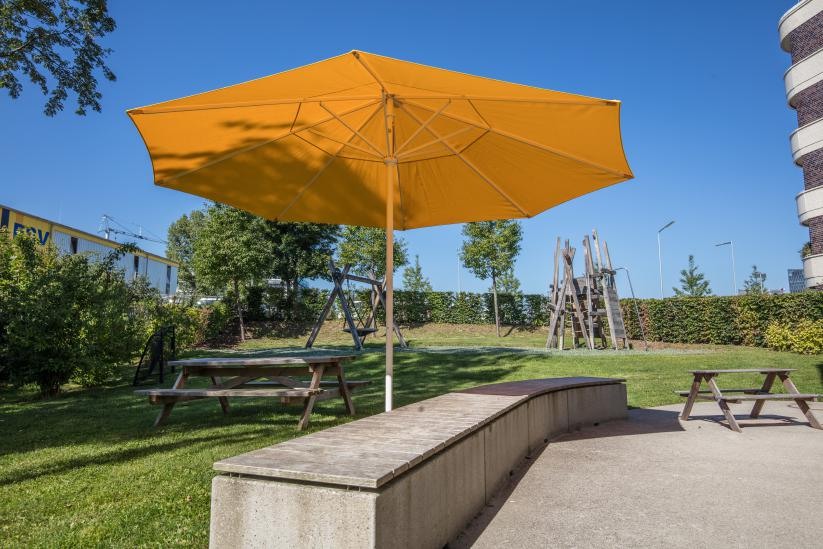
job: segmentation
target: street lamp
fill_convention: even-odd
[[[626,273],[631,293],[638,324],[644,343],[645,351],[648,351],[648,343],[646,338],[642,320],[631,280],[630,275],[628,268],[624,267],[618,267],[614,269],[615,271],[624,270]]]
[[[738,290],[737,289],[736,276],[735,257],[733,241],[730,240],[725,242],[719,243],[714,246],[719,247],[729,245],[731,250],[732,273],[733,277],[733,291],[732,295],[736,295]]]
[[[660,297],[663,298],[664,296],[663,284],[662,265],[661,242],[661,238],[660,236],[663,231],[675,223],[673,219],[657,231],[658,251],[659,268],[660,288]]]

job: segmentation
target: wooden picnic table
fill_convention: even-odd
[[[694,377],[690,391],[676,391],[676,393],[687,398],[681,417],[684,421],[689,419],[693,405],[698,400],[715,400],[722,411],[732,430],[742,432],[740,427],[729,408],[728,403],[738,403],[744,401],[753,401],[754,405],[748,417],[758,418],[767,400],[794,400],[808,420],[811,427],[819,429],[823,428],[810,409],[808,402],[813,401],[821,395],[800,393],[788,374],[796,369],[776,368],[761,368],[759,369],[736,369],[694,370],[690,372]],[[765,376],[762,386],[758,388],[738,388],[721,390],[715,381],[720,374],[744,374],[746,373],[757,373]],[[780,379],[787,393],[770,393],[776,378]],[[708,386],[709,390],[700,390],[704,380]]]
[[[185,401],[208,398],[217,398],[225,414],[229,411],[228,397],[264,397],[277,398],[284,404],[303,403],[303,412],[297,426],[302,431],[308,424],[315,402],[332,398],[342,397],[348,413],[354,415],[355,411],[350,392],[370,381],[346,381],[343,364],[353,359],[356,355],[324,355],[320,356],[247,358],[204,358],[170,361],[169,365],[180,368],[180,373],[170,389],[152,389],[136,390],[135,394],[148,396],[151,404],[160,404],[164,407],[156,418],[155,426],[162,424],[169,416],[176,403]],[[186,382],[193,377],[208,377],[212,384],[205,388],[185,388]],[[335,377],[336,381],[322,381],[327,376]],[[311,377],[308,381],[298,379],[294,376]]]

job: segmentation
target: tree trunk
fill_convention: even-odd
[[[495,318],[496,334],[499,339],[500,336],[500,324],[498,302],[498,298],[496,284],[496,274],[493,270],[492,275],[492,281],[493,299]]]
[[[239,287],[238,280],[235,279],[233,282],[234,292],[235,294],[236,312],[238,316],[239,323],[240,341],[243,342],[245,341],[245,330],[243,317],[242,312],[242,305],[239,292]]]

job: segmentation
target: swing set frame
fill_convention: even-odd
[[[331,260],[329,266],[333,287],[319,316],[314,325],[304,348],[312,348],[322,326],[328,317],[335,300],[339,300],[344,317],[345,325],[343,329],[351,334],[355,349],[359,351],[363,349],[363,344],[367,336],[377,331],[376,322],[378,305],[386,309],[386,287],[385,280],[377,280],[375,276],[367,277],[357,275],[350,273],[351,265],[346,265],[341,269]],[[351,282],[367,284],[371,286],[370,299],[370,313],[364,322],[353,301],[343,287],[344,283],[350,286]],[[407,348],[405,340],[398,326],[394,322],[394,330],[401,348]]]

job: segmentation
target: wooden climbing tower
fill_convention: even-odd
[[[575,248],[571,247],[567,239],[561,248],[561,238],[557,239],[554,261],[553,277],[550,289],[550,314],[549,330],[546,347],[561,350],[565,349],[565,336],[570,329],[573,348],[584,346],[595,350],[598,341],[601,348],[609,348],[609,341],[614,349],[628,349],[628,341],[615,282],[615,271],[612,266],[607,244],[603,241],[602,250],[596,229],[590,238],[587,234],[582,241],[584,275],[577,277],[574,270]]]
[[[338,268],[331,260],[329,266],[333,287],[305,345],[306,348],[311,348],[331,310],[335,301],[338,300],[344,317],[344,325],[343,330],[351,334],[355,349],[362,350],[364,342],[367,336],[377,331],[377,311],[379,306],[385,307],[385,283],[374,276],[368,277],[359,276],[349,273],[351,265],[345,265],[343,269]],[[344,290],[344,284],[348,286],[351,282],[370,285],[369,303],[368,309],[365,313],[360,311],[363,307],[357,305],[352,292]],[[394,329],[400,346],[406,348],[406,341],[395,322]]]

